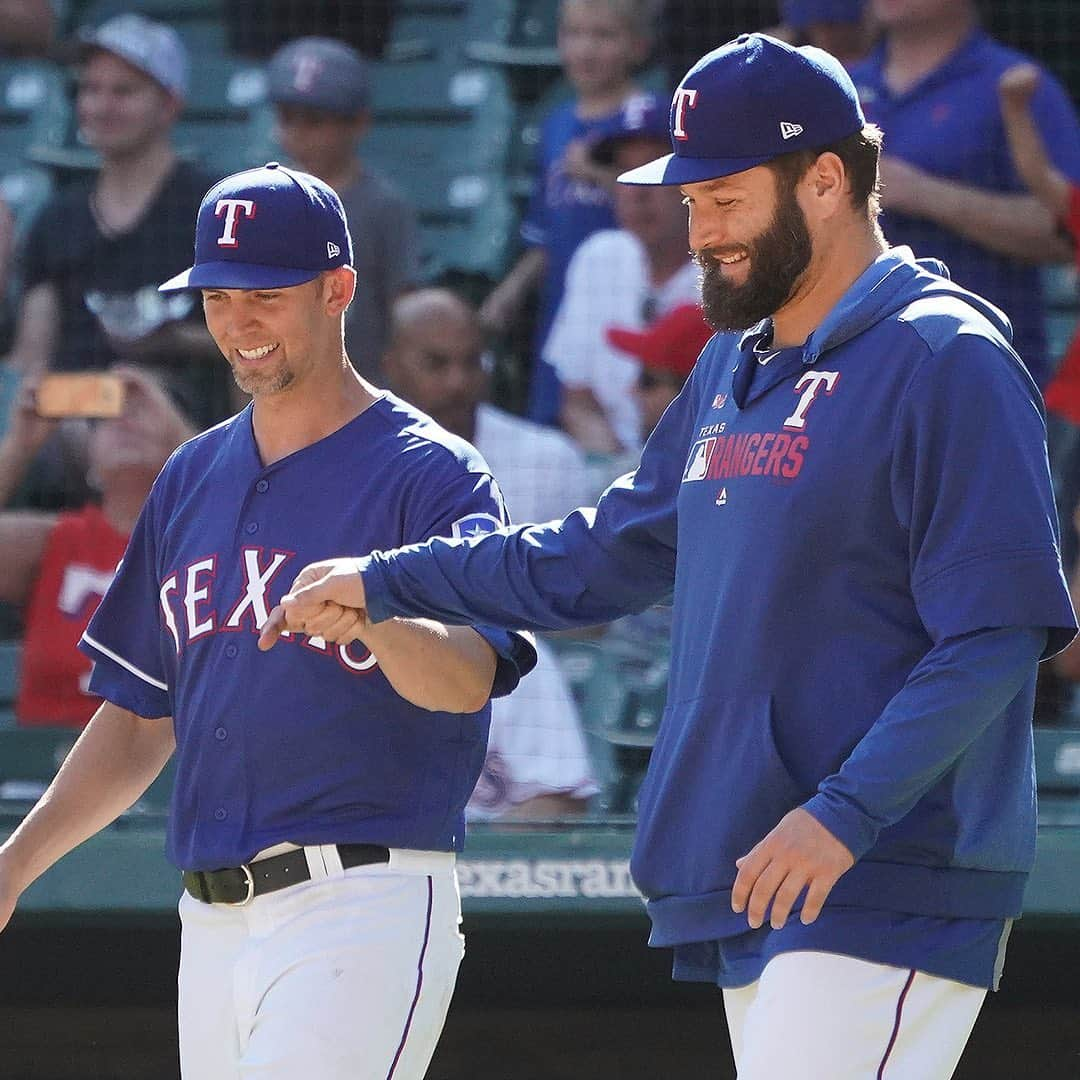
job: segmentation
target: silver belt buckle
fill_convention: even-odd
[[[245,896],[242,900],[234,902],[223,902],[223,906],[245,906],[251,903],[254,897],[255,885],[253,874],[248,864],[241,864],[239,869],[243,871],[246,881],[246,887],[247,891]]]

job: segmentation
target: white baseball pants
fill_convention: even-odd
[[[835,954],[805,951],[780,954],[768,962],[759,980],[747,986],[723,991],[724,1004],[739,1080],[935,1080],[948,1080],[954,1073],[987,991],[943,978]]]
[[[342,868],[334,846],[306,848],[313,880],[255,898],[248,906],[207,905],[185,893],[180,902],[182,930],[179,982],[179,1023],[181,1075],[186,1080],[418,1080],[424,1076],[443,1027],[464,950],[454,854],[392,850],[389,864]]]

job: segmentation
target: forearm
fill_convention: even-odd
[[[6,875],[21,892],[57,860],[116,819],[137,800],[163,768],[174,748],[172,724],[168,719],[146,720],[107,702],[101,706],[76,743],[45,794],[0,849]]]
[[[964,751],[1005,709],[1032,676],[1047,639],[1044,629],[1009,628],[979,632],[938,644],[922,660],[836,774],[825,779],[804,807],[858,858],[872,847],[882,829],[900,820],[956,762]]]
[[[469,713],[479,711],[489,700],[496,669],[496,655],[490,644],[470,627],[448,627],[440,623],[423,619],[391,619],[378,624],[371,624],[363,632],[364,643],[378,659],[380,669],[400,696],[422,708],[453,713]]]
[[[920,215],[953,231],[995,253],[1031,263],[1066,262],[1071,256],[1069,245],[1058,233],[1054,217],[1034,196],[994,192],[961,184],[938,177],[927,176],[925,193],[920,201]]]
[[[594,625],[645,608],[667,594],[674,578],[674,551],[666,551],[667,559],[629,537],[612,535],[592,509],[583,509],[560,522],[495,533],[467,545],[436,539],[416,547],[375,554],[359,562],[369,612],[374,621],[393,616],[428,616],[453,624],[482,623],[509,629],[556,630]]]
[[[1068,211],[1069,188],[1068,181],[1053,165],[1034,121],[1026,106],[1017,107],[1005,105],[1002,111],[1007,136],[1015,167],[1025,185],[1057,221],[1063,219]]]
[[[563,428],[585,452],[601,454],[616,454],[624,449],[615,434],[607,418],[591,390],[584,388],[571,388],[564,390],[563,401],[560,412],[560,420]]]

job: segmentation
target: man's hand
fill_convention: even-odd
[[[785,924],[793,906],[805,888],[807,895],[801,911],[801,921],[807,925],[816,920],[833,885],[855,862],[851,852],[806,810],[797,808],[786,815],[775,828],[748,853],[736,861],[739,870],[732,892],[732,909],[738,913],[746,909],[750,928],[762,927],[771,902],[770,926],[780,930]]]
[[[360,637],[362,629],[370,624],[366,612],[366,598],[356,558],[337,558],[308,564],[295,578],[289,591],[271,612],[261,631],[258,646],[263,651],[270,650],[284,631],[300,632],[322,638],[328,642],[348,642]]]

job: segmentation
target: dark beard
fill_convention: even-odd
[[[705,251],[696,253],[695,259],[702,270],[702,304],[705,321],[717,332],[741,331],[750,328],[779,310],[792,294],[811,257],[812,245],[805,218],[792,191],[780,192],[778,205],[771,224],[747,245],[750,262],[749,276],[742,285],[734,285],[725,279],[718,260]]]

